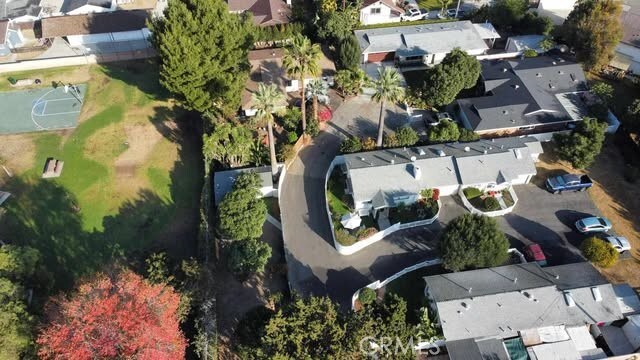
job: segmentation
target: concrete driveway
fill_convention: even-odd
[[[351,296],[355,290],[373,281],[385,278],[407,267],[424,260],[436,257],[436,235],[443,225],[438,223],[425,227],[399,232],[353,255],[345,256],[339,255],[332,244],[328,217],[326,213],[324,179],[330,163],[338,152],[341,141],[348,134],[355,132],[362,136],[375,136],[379,108],[363,97],[347,101],[335,110],[332,123],[307,147],[302,150],[287,172],[280,197],[284,244],[291,290],[303,295],[328,295],[345,307],[350,306]],[[403,119],[393,111],[387,110],[387,125],[392,126]]]

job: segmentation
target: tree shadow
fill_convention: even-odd
[[[202,163],[197,139],[187,133],[179,139],[178,158],[168,176],[166,193],[161,189],[156,192],[149,189],[141,189],[134,198],[123,202],[114,215],[103,217],[103,231],[83,229],[82,211],[75,196],[54,180],[13,177],[2,187],[14,195],[4,204],[5,214],[0,220],[0,237],[4,242],[30,246],[39,250],[46,266],[54,275],[53,290],[66,290],[71,288],[77,279],[99,269],[105,264],[121,260],[130,263],[143,260],[151,252],[166,250],[177,258],[185,258],[195,255],[197,244],[199,198],[202,187]]]
[[[156,58],[143,59],[105,63],[101,64],[100,68],[109,78],[122,81],[127,84],[134,86],[147,95],[150,99],[163,101],[168,100],[170,93],[160,84],[159,77],[159,65]],[[154,76],[149,76],[149,74],[154,74]]]

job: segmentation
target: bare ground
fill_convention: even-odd
[[[611,282],[618,283],[625,282],[636,289],[640,288],[640,185],[626,182],[623,177],[624,161],[622,155],[614,143],[608,140],[605,144],[601,153],[591,167],[585,171],[575,170],[568,164],[557,159],[553,151],[553,145],[545,144],[545,152],[538,165],[538,174],[536,178],[544,180],[548,176],[556,174],[569,172],[574,173],[588,174],[595,183],[589,191],[589,195],[602,214],[612,222],[615,233],[626,238],[630,241],[632,249],[632,258],[621,260],[610,268],[600,270]]]
[[[22,134],[20,135],[5,135],[0,137],[2,145],[0,147],[0,165],[6,166],[9,171],[14,174],[19,174],[33,167],[34,165],[35,145],[31,136],[27,134]],[[2,178],[7,175],[3,169],[0,173],[0,183],[2,183]]]

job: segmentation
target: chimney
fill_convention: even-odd
[[[513,282],[514,284],[517,283],[517,277],[514,277]]]
[[[420,167],[414,164],[413,167],[413,175],[416,180],[419,180],[421,177],[421,171]]]

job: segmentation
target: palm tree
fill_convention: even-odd
[[[272,176],[276,177],[277,171],[277,162],[275,150],[275,141],[273,133],[273,122],[274,118],[273,113],[277,105],[285,99],[284,95],[275,84],[265,85],[264,83],[260,83],[256,92],[252,94],[253,107],[257,110],[256,115],[258,118],[266,120],[268,131],[268,138],[270,154],[270,159],[272,171]]]
[[[303,133],[306,129],[306,117],[305,88],[304,79],[308,76],[318,76],[320,73],[320,67],[319,63],[321,55],[321,50],[319,44],[312,44],[310,40],[301,34],[297,34],[292,40],[291,44],[285,49],[285,53],[283,59],[283,65],[287,72],[288,76],[297,78],[299,82],[301,98],[302,125]]]
[[[307,86],[306,93],[307,97],[312,97],[312,109],[314,121],[318,119],[318,97],[324,95],[325,97],[327,93],[327,89],[324,83],[320,80],[315,80],[310,82],[308,88]]]
[[[384,126],[384,118],[383,114],[385,103],[386,101],[396,102],[400,100],[403,93],[403,89],[400,85],[401,80],[399,74],[395,69],[388,67],[378,68],[378,78],[371,83],[375,89],[375,93],[372,97],[373,101],[380,103],[380,110],[377,141],[377,147],[381,147],[383,142]]]
[[[442,5],[441,10],[441,15],[446,15],[445,9],[449,6],[452,1],[453,0],[439,0],[440,4]]]

